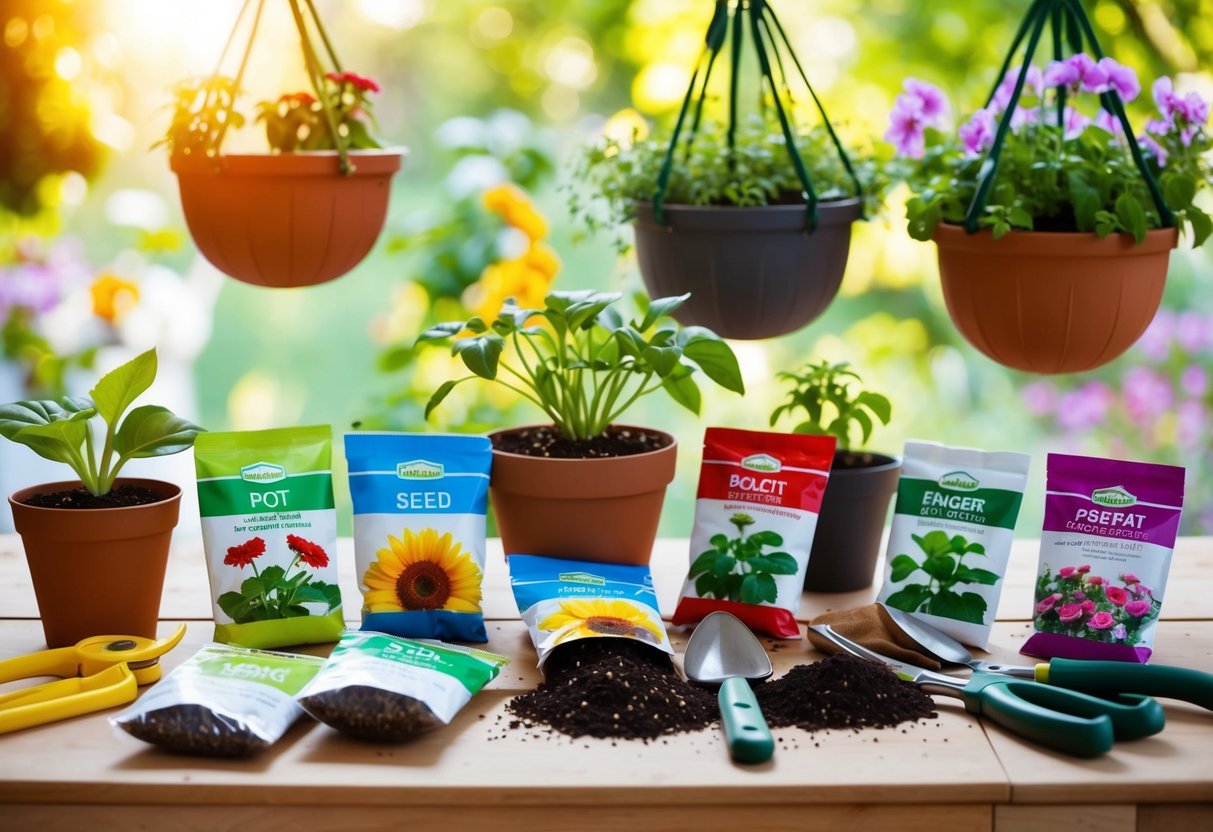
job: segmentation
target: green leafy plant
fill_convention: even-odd
[[[755,523],[754,517],[744,513],[734,513],[729,520],[738,530],[737,538],[730,538],[723,534],[717,534],[709,538],[712,548],[700,554],[691,565],[689,578],[694,580],[696,592],[700,597],[734,601],[750,604],[775,603],[777,596],[777,588],[773,575],[795,575],[799,569],[794,556],[782,551],[763,551],[769,547],[780,547],[784,545],[784,538],[774,531],[764,530],[756,531],[746,536],[746,528]]]
[[[860,444],[867,444],[877,421],[886,426],[891,419],[891,403],[884,395],[866,390],[852,391],[852,382],[863,382],[847,362],[832,363],[822,360],[807,365],[798,372],[778,372],[778,378],[793,383],[786,402],[777,407],[770,416],[769,424],[773,427],[784,416],[803,410],[806,418],[794,427],[793,432],[807,434],[823,434],[835,436],[840,450],[850,450],[853,433],[858,429],[861,435]]]
[[[788,155],[785,140],[780,128],[756,115],[738,122],[733,153],[728,152],[727,126],[720,123],[704,124],[689,146],[679,148],[671,173],[666,200],[668,204],[752,206],[803,203],[802,188]],[[651,200],[656,190],[658,178],[668,147],[669,137],[661,134],[642,139],[636,132],[627,142],[609,138],[582,148],[571,164],[570,181],[576,184],[566,188],[572,217],[588,232],[620,227],[634,219],[637,201]],[[854,186],[824,126],[798,132],[796,144],[820,199],[826,202],[854,197]],[[884,162],[871,153],[852,155],[852,164],[864,191],[865,206],[869,212],[877,211],[889,184]]]
[[[583,441],[598,436],[640,398],[662,390],[692,412],[699,413],[701,396],[695,377],[697,369],[725,388],[743,395],[744,387],[737,360],[727,343],[704,327],[681,327],[666,317],[682,305],[690,295],[651,300],[639,317],[626,321],[614,306],[622,295],[585,290],[551,292],[544,300],[544,309],[524,309],[509,300],[490,324],[480,318],[437,324],[421,334],[419,341],[439,341],[456,336],[451,353],[460,356],[471,375],[443,383],[427,403],[426,416],[458,385],[478,377],[509,387],[543,410],[566,438]]]
[[[286,569],[277,565],[270,565],[259,571],[254,560],[266,552],[266,542],[261,537],[254,537],[243,543],[229,548],[223,563],[240,568],[250,564],[255,574],[242,582],[240,590],[222,593],[217,600],[221,609],[237,624],[276,619],[307,616],[312,614],[304,604],[324,604],[324,615],[342,606],[339,586],[314,579],[314,575],[302,567],[322,568],[330,564],[327,552],[316,543],[288,533],[286,543],[294,557]],[[298,566],[300,570],[292,575],[291,571]]]
[[[109,492],[123,466],[131,459],[170,455],[189,449],[201,428],[157,405],[143,405],[127,412],[135,400],[150,387],[157,373],[157,352],[153,349],[139,355],[102,377],[86,397],[65,396],[57,400],[22,401],[0,406],[0,436],[27,446],[42,457],[67,464],[92,494],[100,496]],[[101,448],[97,451],[93,427],[97,418],[104,426]]]
[[[907,554],[897,554],[891,562],[891,582],[900,584],[920,570],[926,574],[927,582],[906,585],[889,596],[885,603],[908,612],[923,611],[930,614],[982,625],[987,609],[987,601],[976,593],[955,591],[958,586],[969,584],[996,586],[1000,576],[993,571],[963,564],[966,555],[986,556],[984,546],[979,543],[971,543],[961,535],[949,536],[944,531],[934,530],[923,536],[911,535],[925,557],[920,561]]]

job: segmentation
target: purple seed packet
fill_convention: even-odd
[[[1043,658],[1101,659],[1144,663],[1150,658],[1181,515],[1185,472],[1183,467],[1058,454],[1048,455],[1046,504],[1035,595],[1034,632],[1020,652]]]

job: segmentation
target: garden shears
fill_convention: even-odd
[[[179,643],[187,630],[182,623],[171,636],[159,640],[129,636],[99,636],[85,639],[73,646],[47,650],[0,661],[0,683],[43,676],[57,676],[61,679],[0,695],[0,734],[123,705],[136,699],[137,687],[157,682],[161,677],[160,657]]]
[[[881,655],[837,633],[828,625],[811,625],[811,629],[842,650],[855,656],[887,665],[901,678],[913,682],[927,693],[961,698],[967,711],[988,718],[1020,736],[1050,748],[1080,757],[1096,757],[1110,750],[1114,741],[1138,739],[1158,733],[1165,726],[1165,715],[1160,704],[1148,696],[1122,693],[1116,701],[1026,679],[980,671],[974,672],[970,678],[955,677],[928,670]]]

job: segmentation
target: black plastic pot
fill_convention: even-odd
[[[849,592],[870,586],[873,580],[890,499],[897,489],[901,465],[901,459],[880,454],[844,452],[836,455],[826,487],[805,578],[805,590],[817,592]]]
[[[667,225],[657,224],[651,203],[637,202],[635,241],[639,266],[647,289],[652,298],[691,293],[691,299],[673,314],[681,324],[707,326],[723,337],[744,340],[762,339],[792,332],[810,323],[826,309],[838,291],[847,263],[852,222],[860,217],[862,207],[856,198],[818,204],[819,227],[812,233],[805,232],[805,204],[740,207],[665,205]]]

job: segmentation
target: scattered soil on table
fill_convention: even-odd
[[[587,440],[571,440],[564,437],[554,425],[534,428],[520,428],[494,438],[494,448],[499,451],[530,456],[567,459],[582,459],[627,456],[651,452],[667,446],[670,442],[666,436],[656,433],[632,428],[608,427],[603,435]]]
[[[515,718],[509,727],[526,730],[545,725],[568,736],[651,740],[663,735],[701,730],[719,718],[715,693],[696,686],[680,678],[666,654],[630,639],[588,638],[555,648],[545,666],[545,681],[537,688],[513,698],[506,707]]]
[[[911,682],[903,681],[885,666],[845,654],[836,654],[816,663],[796,666],[778,679],[756,687],[756,697],[771,728],[795,726],[807,730],[888,727],[911,721],[937,717],[932,699]]]
[[[27,505],[44,508],[75,509],[95,509],[131,507],[159,502],[165,499],[164,495],[143,487],[128,485],[120,485],[104,495],[96,496],[83,487],[51,493],[40,493],[31,495],[22,502]]]

